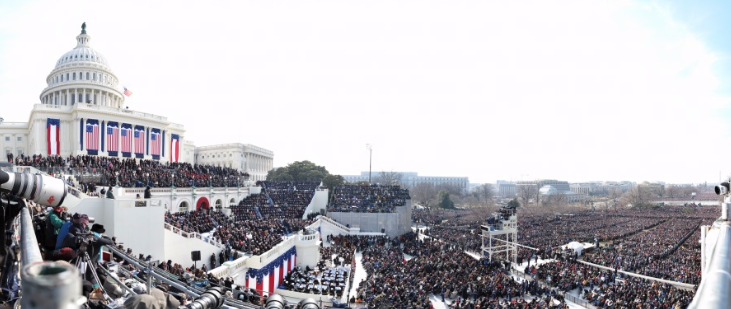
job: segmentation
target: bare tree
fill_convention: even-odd
[[[653,195],[650,189],[642,185],[638,185],[631,189],[626,193],[624,194],[623,198],[630,204],[635,207],[640,206],[650,206],[650,200],[652,199]]]
[[[562,208],[568,204],[568,198],[565,193],[566,192],[560,191],[558,191],[553,194],[547,195],[546,195],[543,201],[542,200],[543,205],[547,205],[551,206],[555,208]]]
[[[682,188],[676,185],[667,185],[665,191],[665,196],[672,199],[675,198],[680,197],[682,194]]]
[[[437,196],[439,191],[435,187],[432,183],[419,183],[410,190],[410,195],[413,201],[426,208],[429,210],[436,205]]]
[[[461,187],[459,186],[446,183],[442,183],[435,186],[438,192],[439,191],[444,191],[448,193],[449,193],[452,198],[457,197],[462,198],[465,194],[465,193]]]
[[[478,186],[472,189],[471,193],[478,201],[483,202],[492,202],[493,199],[495,195],[495,192],[493,187],[492,184],[487,184],[487,183]]]
[[[375,182],[380,184],[387,185],[401,185],[403,174],[398,172],[390,171],[391,172],[381,171],[375,178]]]
[[[516,187],[516,192],[519,199],[521,199],[523,207],[527,206],[531,199],[535,197],[538,193],[538,189],[536,185],[530,184],[517,184]]]

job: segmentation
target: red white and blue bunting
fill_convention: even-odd
[[[256,289],[260,295],[266,294],[271,295],[276,287],[277,287],[283,282],[283,278],[296,266],[296,248],[292,247],[286,252],[267,265],[259,269],[255,269],[251,268],[247,271],[246,276],[247,287]]]

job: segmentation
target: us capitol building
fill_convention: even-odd
[[[39,154],[46,155],[91,155],[158,160],[162,162],[186,162],[235,168],[249,173],[252,180],[264,180],[268,171],[273,168],[273,152],[254,145],[235,143],[196,147],[193,142],[185,138],[186,131],[183,125],[171,122],[166,117],[123,108],[126,96],[132,94],[121,88],[118,78],[103,55],[89,46],[91,38],[86,32],[86,26],[84,22],[81,32],[76,38],[76,47],[56,60],[55,67],[46,78],[47,86],[40,94],[40,104],[35,104],[27,122],[5,122],[0,117],[0,145],[6,156],[10,154],[14,156]]]

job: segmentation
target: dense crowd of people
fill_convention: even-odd
[[[404,206],[406,202],[410,198],[408,189],[404,189],[397,185],[380,185],[376,184],[368,185],[341,185],[334,188],[330,202],[327,207],[328,211],[339,212],[355,212],[378,213],[388,213],[395,212],[395,207]]]
[[[31,166],[52,173],[58,173],[78,175],[80,180],[88,184],[103,185],[115,185],[118,177],[121,186],[128,187],[169,187],[173,185],[177,187],[190,187],[194,186],[205,187],[211,186],[218,187],[230,186],[235,188],[242,178],[248,178],[248,174],[232,168],[184,163],[161,163],[155,160],[144,160],[132,158],[120,158],[85,155],[63,157],[58,155],[33,155],[15,157],[15,164],[19,166]]]
[[[165,222],[186,232],[203,234],[210,233],[210,237],[235,250],[254,255],[259,255],[269,250],[279,243],[288,235],[303,229],[305,225],[309,224],[313,221],[302,220],[288,215],[294,212],[293,210],[287,211],[285,207],[270,207],[271,212],[263,212],[264,217],[260,219],[253,214],[244,214],[238,213],[231,216],[227,216],[220,212],[195,211],[186,213],[166,214]]]

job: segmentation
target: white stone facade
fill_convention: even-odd
[[[251,181],[265,180],[269,170],[273,169],[273,161],[274,153],[270,150],[248,144],[233,143],[231,144],[225,144],[197,147],[195,150],[195,162],[201,164],[235,168],[249,173]]]

